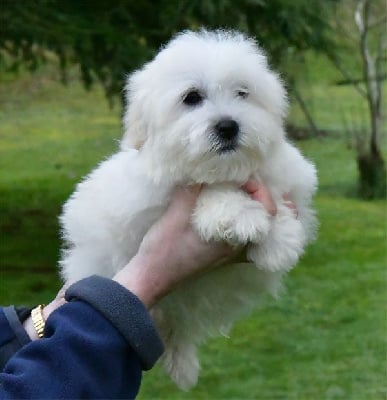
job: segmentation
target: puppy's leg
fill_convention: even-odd
[[[300,220],[296,219],[292,211],[281,205],[278,209],[277,215],[273,218],[270,230],[265,240],[258,244],[253,243],[248,246],[247,255],[248,259],[253,262],[259,268],[265,270],[274,272],[279,271],[288,271],[296,264],[303,252],[306,240],[306,236],[304,228]]]
[[[151,310],[151,314],[156,323],[159,333],[162,337],[165,349],[160,361],[164,369],[178,387],[186,391],[197,383],[200,367],[197,354],[197,350],[195,342],[189,334],[194,328],[186,330],[183,328],[189,326],[189,318],[187,319],[185,314],[176,313],[176,308],[172,309],[172,316],[168,310],[169,306],[167,300],[167,305],[162,306],[158,305]]]
[[[194,386],[197,382],[200,368],[197,353],[196,346],[189,340],[186,341],[181,337],[173,339],[173,343],[169,343],[165,350],[161,360],[165,370],[170,376],[177,386],[184,390],[187,390]]]
[[[261,203],[253,200],[245,193],[234,185],[228,184],[219,184],[205,187],[199,197],[193,215],[193,224],[203,239],[208,240],[219,240],[226,241],[233,245],[246,244],[250,242],[262,242],[268,233],[270,226],[270,218],[267,212]]]

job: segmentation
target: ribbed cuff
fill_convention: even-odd
[[[86,302],[92,306],[97,310],[108,320],[112,323],[138,355],[141,361],[143,370],[148,370],[152,368],[155,363],[164,351],[164,347],[153,322],[147,310],[142,302],[132,293],[117,282],[110,279],[94,275],[79,281],[70,286],[66,291],[65,296],[67,301],[81,300]]]

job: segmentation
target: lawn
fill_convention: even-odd
[[[296,143],[308,157],[316,163],[319,172],[320,189],[315,201],[321,225],[318,238],[286,280],[286,290],[278,301],[270,300],[248,318],[236,324],[229,339],[215,338],[201,348],[202,370],[199,385],[187,393],[178,391],[158,367],[145,374],[140,399],[349,399],[360,400],[386,399],[386,209],[383,201],[365,202],[356,198],[356,167],[353,154],[344,135],[339,134],[344,122],[335,108],[338,102],[351,104],[350,109],[360,109],[350,89],[315,84],[312,91],[323,106],[313,108],[320,126],[333,134]],[[23,74],[18,80],[0,81],[0,304],[34,304],[48,301],[60,286],[56,267],[60,245],[57,218],[62,204],[78,181],[97,163],[115,150],[120,133],[120,107],[110,110],[99,88],[87,94],[75,78],[70,80],[69,87],[65,88],[58,83],[56,72],[48,67],[33,75]],[[295,107],[291,117],[296,121],[301,118]]]

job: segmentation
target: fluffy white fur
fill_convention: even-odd
[[[246,262],[224,266],[182,286],[157,304],[152,311],[167,349],[161,361],[174,381],[185,389],[196,383],[199,369],[195,347],[211,335],[227,332],[235,320],[249,311],[265,293],[275,294],[279,287],[282,275],[296,263],[314,233],[315,219],[309,204],[317,184],[315,169],[286,139],[283,124],[287,108],[286,94],[278,76],[270,70],[265,55],[255,42],[236,32],[184,32],[171,41],[153,60],[129,76],[127,86],[127,107],[124,118],[124,135],[119,152],[103,163],[82,182],[65,205],[61,220],[66,247],[61,261],[62,275],[68,283],[93,274],[111,277],[134,256],[145,233],[162,214],[168,205],[172,188],[177,184],[207,183],[199,198],[193,216],[193,225],[205,240],[220,239],[235,244],[247,244]],[[278,209],[277,215],[271,218],[260,203],[254,201],[238,187],[250,177],[259,179],[270,189]],[[237,121],[239,132],[231,150],[223,151],[223,142],[216,136],[215,124],[225,119]],[[199,105],[187,105],[183,101],[187,93],[195,89],[203,98]],[[283,203],[283,193],[289,193],[298,210],[298,219]]]

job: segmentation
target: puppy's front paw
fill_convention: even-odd
[[[305,233],[300,222],[293,217],[284,216],[275,218],[268,235],[264,241],[260,244],[253,244],[248,247],[247,256],[249,260],[253,262],[259,268],[265,270],[274,272],[279,271],[289,271],[298,261],[303,252],[305,243]]]
[[[266,211],[260,203],[252,200],[246,196],[244,196],[237,192],[233,192],[226,196],[220,196],[215,203],[210,197],[199,202],[193,216],[193,222],[196,229],[202,238],[206,240],[212,240],[225,241],[233,245],[243,245],[252,242],[260,243],[267,235],[270,228],[270,221]]]
[[[217,227],[220,239],[224,240],[233,245],[244,244],[251,242],[257,243],[262,242],[269,232],[270,226],[270,222],[266,212],[259,204],[253,204],[246,205],[244,209],[239,211],[236,215],[231,217],[229,220]]]

